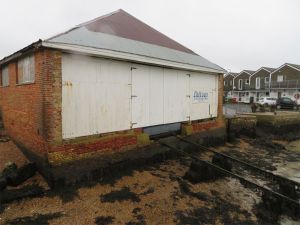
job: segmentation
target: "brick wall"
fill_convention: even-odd
[[[223,74],[220,74],[218,77],[218,107],[217,112],[218,112],[217,114],[219,119],[222,119],[223,117],[223,103],[224,87],[224,79]]]
[[[41,52],[32,53],[36,56],[35,67],[36,74],[34,83],[19,85],[16,83],[17,79],[17,62],[12,62],[8,65],[9,73],[9,86],[0,88],[1,101],[4,126],[8,134],[18,143],[25,147],[42,155],[44,154],[44,149],[45,143],[43,139],[42,96],[41,77],[39,72],[41,69],[41,65],[40,60],[42,56]]]

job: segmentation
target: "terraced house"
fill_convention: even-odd
[[[259,69],[250,76],[250,100],[249,98],[250,103],[255,102],[256,102],[262,97],[266,97],[270,95],[270,74],[276,69],[272,68],[266,67],[262,67]]]
[[[278,68],[262,67],[256,71],[244,70],[236,75],[227,73],[224,78],[224,83],[225,97],[235,98],[237,102],[249,103],[256,102],[262,97],[267,97],[269,96],[275,98],[288,97],[300,104],[300,65],[295,64],[285,63]],[[229,86],[228,82],[233,79],[233,86]]]
[[[273,97],[288,97],[300,104],[300,65],[295,64],[285,63],[277,69],[270,74],[270,96]]]
[[[239,102],[249,102],[250,98],[249,94],[250,86],[250,76],[256,71],[248,70],[243,70],[236,76],[235,77],[233,81],[233,95],[237,100]]]
[[[233,93],[232,90],[233,92],[233,84],[234,78],[239,74],[237,73],[229,72],[225,74],[224,79],[224,96],[227,97],[232,97]]]

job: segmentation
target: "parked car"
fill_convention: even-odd
[[[297,103],[290,98],[286,97],[281,97],[283,98],[278,98],[276,104],[276,108],[279,109],[294,109],[294,110],[298,109],[298,107]]]
[[[277,99],[278,98],[267,97],[263,97],[259,99],[258,104],[265,106],[269,106],[276,105]]]

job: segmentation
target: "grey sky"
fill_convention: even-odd
[[[81,23],[94,18],[121,8],[163,33],[195,51],[195,52],[228,70],[238,72],[243,69],[255,70],[262,66],[277,67],[286,62],[300,64],[300,0],[188,0],[184,1],[180,0],[88,0],[81,1],[67,0],[28,0],[24,1],[18,0],[2,0],[0,10],[1,27],[0,40],[0,59],[40,39],[47,38]]]

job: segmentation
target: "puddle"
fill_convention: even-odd
[[[291,142],[288,146],[285,147],[289,150],[292,151],[299,153],[300,153],[300,140],[298,140],[296,141]]]
[[[276,173],[298,182],[300,182],[300,155],[299,154],[299,159],[299,160],[296,159],[298,156],[298,155],[295,155],[295,159],[295,161],[291,162],[288,161],[282,165],[278,166]],[[286,148],[287,150],[295,152],[300,154],[300,144],[300,140],[296,141],[291,142],[288,146],[287,144]]]

